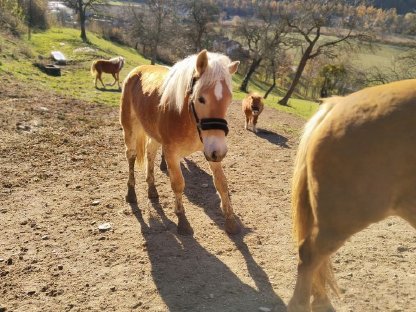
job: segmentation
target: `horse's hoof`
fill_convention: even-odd
[[[178,214],[178,222],[177,231],[179,235],[193,235],[194,232],[192,228],[185,215],[186,214]]]
[[[241,229],[238,223],[234,217],[232,218],[226,219],[225,224],[225,231],[229,234],[234,235],[240,233]]]
[[[125,197],[126,202],[129,203],[136,204],[137,202],[137,198],[134,188],[128,188],[128,191],[126,196]]]
[[[155,186],[153,185],[148,188],[148,198],[151,199],[157,199],[159,197],[158,192]]]

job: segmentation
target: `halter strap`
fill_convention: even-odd
[[[190,82],[187,93],[190,109],[192,112],[195,119],[197,129],[199,137],[201,142],[203,142],[201,132],[205,130],[223,130],[226,137],[229,131],[228,124],[226,120],[221,118],[203,118],[200,120],[196,112],[194,104],[193,95],[193,91],[195,84],[199,78],[194,76],[193,76]]]

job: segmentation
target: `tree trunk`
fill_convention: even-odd
[[[260,59],[253,59],[253,60],[247,73],[244,78],[242,83],[240,87],[240,90],[246,93],[248,92],[247,87],[248,87],[248,83],[251,78],[252,75],[256,70],[259,66],[262,60],[262,58],[258,58]]]
[[[88,42],[88,38],[87,40],[85,25],[86,15],[85,7],[83,7],[83,2],[82,0],[78,0],[79,11],[79,15],[81,32],[80,38],[81,37],[83,42],[85,43]]]
[[[264,99],[266,99],[272,90],[275,88],[276,84],[276,68],[275,63],[273,60],[271,63],[272,70],[273,72],[272,71],[272,76],[273,82],[269,89],[267,90],[264,96]]]
[[[275,88],[276,84],[276,82],[274,78],[273,83],[270,87],[266,92],[264,96],[264,99],[266,99],[272,90]]]
[[[156,64],[157,54],[157,46],[158,45],[154,44],[151,49],[151,65],[155,65]]]
[[[288,101],[292,95],[300,79],[311,54],[313,48],[315,43],[311,43],[305,51],[301,59],[296,71],[295,76],[285,96],[278,102],[279,104],[287,106]]]

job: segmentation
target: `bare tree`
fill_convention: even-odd
[[[137,7],[132,7],[132,9],[134,20],[134,30],[133,32],[139,39],[144,48],[149,47],[150,51],[151,64],[155,64],[158,57],[158,50],[161,44],[167,41],[174,30],[171,24],[176,17],[176,10],[175,12],[176,5],[175,0],[146,0],[145,5],[137,9]]]
[[[87,13],[89,10],[93,10],[94,6],[99,4],[103,4],[107,1],[105,0],[64,0],[64,1],[67,5],[69,7],[75,10],[75,11],[78,15],[80,24],[81,33],[80,37],[82,38],[83,42],[88,42],[87,36],[86,33],[86,26],[85,26],[87,18]]]
[[[308,62],[318,56],[323,55],[328,58],[332,58],[336,56],[338,47],[347,45],[351,49],[355,40],[365,39],[369,42],[370,37],[367,30],[357,27],[357,15],[355,9],[350,5],[351,1],[345,0],[336,1],[330,0],[316,0],[298,1],[285,1],[285,11],[283,17],[290,28],[293,32],[293,41],[294,45],[299,46],[301,51],[301,57],[291,84],[285,96],[278,102],[283,105],[287,105],[289,99],[292,95],[297,85]],[[332,36],[323,36],[323,29],[328,29]]]
[[[244,92],[248,92],[248,84],[252,76],[264,59],[275,53],[278,48],[282,43],[286,34],[286,24],[282,23],[280,19],[278,19],[279,11],[279,7],[275,6],[263,7],[258,6],[255,18],[237,20],[235,27],[235,35],[243,41],[249,50],[251,61],[250,65],[239,89]]]
[[[218,6],[207,0],[185,0],[183,7],[187,14],[186,25],[187,23],[186,32],[187,36],[192,42],[194,51],[199,52],[203,47],[207,48],[206,43],[208,41],[208,37],[209,33],[213,31],[212,23],[218,20],[220,12]]]

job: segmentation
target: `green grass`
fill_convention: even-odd
[[[378,43],[374,45],[374,51],[359,52],[352,62],[352,64],[358,68],[363,69],[369,69],[373,67],[385,68],[391,66],[391,62],[393,58],[398,56],[403,53],[409,50],[408,47],[390,44],[384,44]]]
[[[44,32],[33,34],[30,42],[25,39],[21,42],[10,43],[6,46],[4,43],[8,41],[3,38],[0,42],[2,46],[1,54],[3,58],[0,70],[13,76],[19,80],[35,84],[43,88],[51,89],[63,95],[91,102],[115,106],[119,105],[120,93],[116,91],[117,86],[106,88],[110,91],[105,92],[95,89],[93,83],[93,78],[90,73],[91,60],[99,58],[108,58],[120,55],[126,57],[126,63],[120,74],[122,80],[127,75],[130,70],[139,65],[150,63],[133,49],[115,44],[101,38],[88,32],[89,44],[83,43],[79,36],[79,31],[74,29],[66,29],[54,28]],[[61,76],[57,77],[47,76],[31,64],[39,59],[48,59],[52,50],[59,50],[64,54],[69,62],[69,65],[61,67]],[[105,83],[110,83],[114,79],[109,75],[103,75],[103,79]],[[76,52],[80,48],[92,48],[93,52]],[[34,59],[26,56],[18,50],[24,50],[26,54],[32,53]]]
[[[34,33],[30,42],[26,39],[21,40],[5,37],[0,34],[0,71],[12,75],[18,80],[43,88],[51,90],[66,96],[91,102],[113,106],[119,105],[120,94],[117,90],[117,86],[108,87],[106,91],[94,89],[93,78],[90,73],[91,61],[98,58],[108,58],[120,55],[126,58],[126,63],[120,74],[122,80],[135,67],[143,64],[147,64],[151,62],[144,58],[133,49],[110,42],[90,32],[86,33],[90,42],[86,44],[79,38],[79,29],[53,28],[45,32]],[[292,99],[289,103],[290,106],[277,105],[278,98],[283,94],[283,90],[277,90],[264,102],[271,107],[296,115],[307,118],[316,110],[317,104],[312,102]],[[61,77],[48,76],[35,67],[33,63],[41,59],[45,60],[50,57],[50,51],[59,50],[65,55],[70,64],[61,67]],[[243,80],[241,76],[235,75],[233,79],[234,100],[241,100],[247,95],[237,89]],[[263,83],[250,81],[249,90],[264,94],[268,87]],[[104,82],[109,83],[113,81],[111,75],[103,75]],[[87,52],[76,52],[81,48],[89,48],[94,50]]]

